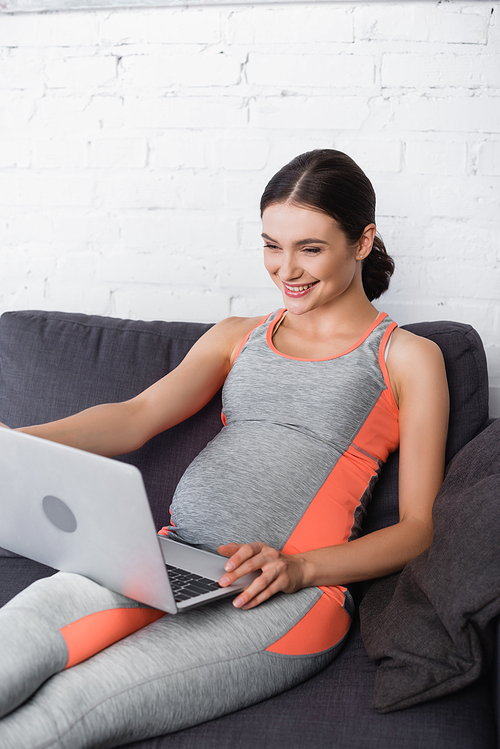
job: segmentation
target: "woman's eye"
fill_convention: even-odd
[[[320,248],[310,247],[306,247],[308,248],[304,248],[304,252],[307,254],[315,255],[321,252],[321,250]]]
[[[270,244],[266,244],[265,243],[264,248],[273,251],[278,251],[280,248],[278,246]]]

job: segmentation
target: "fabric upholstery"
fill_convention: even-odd
[[[360,611],[363,639],[368,653],[379,665],[376,680],[374,706],[383,712],[409,706],[457,690],[476,679],[491,666],[494,656],[496,637],[496,618],[500,613],[500,556],[498,507],[500,500],[500,420],[497,420],[463,448],[453,460],[435,503],[433,512],[434,534],[430,548],[407,565],[399,577],[393,576],[373,586],[362,602]]]
[[[356,624],[343,651],[332,665],[303,685],[253,707],[178,733],[130,745],[136,749],[220,749],[287,748],[378,749],[389,746],[417,749],[426,746],[454,749],[487,749],[497,745],[489,682],[483,678],[459,692],[410,709],[383,716],[371,709],[376,668],[366,655]],[[174,367],[197,338],[210,326],[190,323],[139,322],[52,312],[12,312],[0,317],[0,421],[16,426],[60,417],[97,403],[130,397]],[[452,454],[477,433],[487,416],[487,386],[484,353],[478,335],[468,326],[455,323],[424,323],[407,328],[435,339],[443,347],[452,395],[448,450]],[[184,424],[161,435],[127,458],[142,470],[157,525],[164,525],[167,506],[179,477],[194,456],[220,429],[220,401],[217,397],[204,410]],[[365,533],[397,520],[397,453],[392,455],[383,471],[365,521]],[[0,605],[40,576],[51,574],[50,569],[24,558],[0,558]]]
[[[55,312],[28,312],[5,313],[0,319],[0,420],[12,427],[41,423],[63,417],[100,403],[114,402],[131,398],[177,366],[196,340],[211,326],[206,324],[188,323],[143,322]],[[126,460],[141,469],[155,521],[159,528],[168,522],[168,506],[181,475],[195,456],[220,429],[220,396],[216,396],[199,415],[157,436],[136,452],[127,455]]]

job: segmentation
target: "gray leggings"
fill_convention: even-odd
[[[305,680],[325,667],[339,653],[344,637],[325,650],[313,654],[285,655],[267,650],[312,611],[324,594],[317,588],[303,589],[292,595],[279,594],[250,611],[237,610],[228,598],[175,616],[166,615],[80,663],[64,670],[68,660],[68,648],[60,630],[69,623],[97,612],[117,608],[145,608],[78,575],[59,573],[51,577],[38,581],[22,592],[0,610],[0,714],[6,715],[0,722],[0,746],[4,749],[70,749],[110,747],[178,730],[239,709],[281,692]]]

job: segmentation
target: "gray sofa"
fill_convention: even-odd
[[[336,661],[311,680],[279,696],[233,714],[170,735],[128,745],[143,749],[248,749],[256,747],[380,749],[393,748],[478,749],[497,746],[497,722],[495,711],[497,668],[484,666],[474,681],[456,692],[384,715],[372,709],[376,667],[366,654],[357,617],[343,651]],[[210,326],[204,324],[130,321],[74,314],[29,311],[5,313],[0,319],[0,420],[14,427],[59,418],[95,404],[129,398],[176,366],[196,339]],[[451,395],[450,427],[447,448],[447,461],[487,426],[488,414],[486,361],[480,338],[470,326],[457,323],[440,322],[409,325],[410,330],[435,340],[444,352]],[[190,461],[221,427],[220,417],[221,403],[218,395],[196,416],[150,441],[143,448],[122,458],[141,468],[157,527],[165,524],[173,489]],[[392,455],[384,468],[364,524],[365,533],[397,521],[397,474],[398,454]],[[54,571],[28,559],[9,556],[4,552],[0,559],[0,605],[39,577],[50,575]],[[359,603],[372,584],[353,585],[354,596]]]

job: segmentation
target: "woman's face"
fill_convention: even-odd
[[[351,290],[362,290],[360,254],[362,250],[348,245],[346,236],[333,219],[323,212],[287,203],[268,205],[263,214],[264,263],[267,271],[282,293],[285,306],[292,314],[301,314],[334,302]]]

